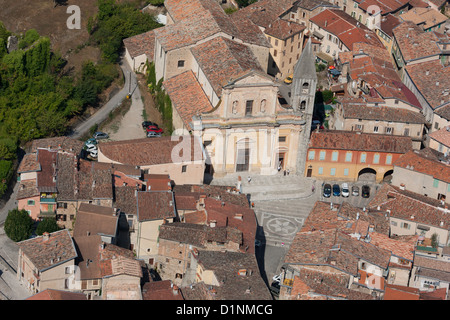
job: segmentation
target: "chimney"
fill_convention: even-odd
[[[216,220],[211,220],[210,223],[210,227],[213,228],[216,226]]]
[[[105,248],[105,242],[102,241],[99,247],[101,249],[99,250],[104,250]]]
[[[178,295],[179,291],[179,290],[178,286],[174,285],[173,284],[172,290],[173,288],[173,295]]]
[[[51,235],[47,232],[44,232],[43,235],[43,241],[48,241],[50,236]]]

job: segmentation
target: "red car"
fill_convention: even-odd
[[[158,133],[163,133],[163,129],[160,128],[156,126],[148,126],[146,130],[147,132],[152,131]]]

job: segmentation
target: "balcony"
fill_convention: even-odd
[[[51,217],[56,218],[56,212],[54,211],[43,211],[41,210],[39,214],[39,217],[42,218],[46,218],[50,217],[51,219]]]

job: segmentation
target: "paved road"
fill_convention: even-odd
[[[114,141],[120,140],[137,139],[142,138],[146,138],[146,131],[142,127],[144,105],[140,91],[136,81],[137,81],[136,76],[133,72],[131,83],[131,88],[136,88],[132,92],[132,102],[129,110],[123,117],[120,123],[118,130],[115,132],[110,132],[106,131],[109,135],[110,139]]]
[[[89,118],[85,121],[78,125],[69,136],[73,138],[79,138],[88,132],[90,128],[96,124],[99,124],[107,118],[110,112],[120,105],[129,93],[135,89],[136,80],[136,76],[134,72],[132,72],[131,68],[124,58],[122,58],[119,64],[122,70],[125,81],[123,88],[117,93],[104,105],[98,110]]]

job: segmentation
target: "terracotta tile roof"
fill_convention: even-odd
[[[381,11],[381,14],[384,15],[390,12],[394,13],[401,8],[407,5],[409,0],[365,0],[358,3],[360,4],[357,6],[367,12],[370,6],[375,6],[375,5],[379,7]]]
[[[57,151],[50,151],[46,149],[37,149],[37,160],[41,166],[41,170],[37,172],[37,187],[40,192],[57,192],[56,186],[57,164],[56,166],[57,156]]]
[[[197,202],[199,199],[199,195],[198,193],[188,192],[175,192],[174,195],[177,209],[182,210],[196,210],[197,208]]]
[[[39,271],[43,271],[76,258],[77,254],[74,244],[68,230],[64,228],[64,230],[54,232],[49,234],[48,238],[44,235],[16,243],[19,247]]]
[[[392,98],[401,100],[419,109],[422,109],[421,105],[416,96],[412,93],[410,89],[403,84],[396,70],[386,49],[364,43],[356,43],[353,48],[352,55],[346,53],[343,58],[340,57],[341,63],[349,63],[349,72],[352,79],[357,79],[364,80],[370,89],[370,94],[364,94],[364,99],[376,101],[372,98],[384,98],[377,101],[383,103],[383,99]]]
[[[195,136],[166,136],[155,139],[151,139],[147,138],[107,142],[101,143],[98,148],[101,153],[109,159],[123,164],[127,164],[137,166],[144,166],[161,164],[176,163],[174,160],[178,161],[178,159],[172,159],[172,150],[180,144],[185,143],[184,139],[187,139],[191,141],[191,152],[189,156],[184,156],[182,160],[188,161],[196,161],[203,160],[203,153],[201,149],[194,144],[199,143]]]
[[[371,239],[370,243],[378,247],[389,251],[395,256],[400,258],[409,260],[412,262],[414,258],[414,252],[416,244],[417,244],[418,236],[413,236],[407,239],[404,238],[400,239],[395,239],[391,238],[387,235],[376,232],[372,232],[370,235]]]
[[[447,288],[438,288],[431,292],[426,291],[420,292],[420,299],[423,300],[446,300],[447,298]]]
[[[377,191],[369,203],[367,207],[375,209],[379,205],[383,204],[387,202],[391,199],[391,195],[394,193],[398,193],[413,199],[413,200],[422,202],[428,204],[432,206],[441,208],[445,208],[445,204],[443,205],[441,201],[427,196],[412,192],[408,190],[403,190],[396,186],[384,183]]]
[[[444,0],[428,0],[439,8],[447,2]]]
[[[168,191],[139,191],[137,197],[137,213],[138,221],[159,220],[176,217],[175,206],[174,202],[173,193]]]
[[[445,106],[435,109],[434,113],[439,116],[449,121],[450,121],[450,104]]]
[[[385,300],[419,300],[420,296],[419,293],[419,289],[410,287],[394,285],[390,284],[386,284],[385,288],[384,299]]]
[[[20,181],[19,189],[18,189],[16,198],[17,200],[22,199],[24,199],[40,195],[40,191],[39,193],[36,183],[36,180],[32,179],[33,180],[26,180]]]
[[[336,6],[327,1],[321,0],[298,0],[294,2],[294,8],[297,7],[310,10],[310,11],[318,7],[332,7]]]
[[[159,174],[143,174],[143,179],[146,183],[146,190],[157,191],[171,191],[172,189],[171,179],[170,179],[169,175]]]
[[[434,61],[424,62],[406,66],[406,70],[412,81],[419,91],[424,97],[430,106],[434,109],[446,105],[450,104],[450,96],[449,92],[450,88],[450,66],[444,67],[439,60],[432,60]]]
[[[56,184],[58,191],[58,200],[78,200],[109,199],[113,199],[113,180],[111,166],[104,166],[100,164],[82,159],[77,160],[76,156],[68,153],[58,153],[57,162],[57,177]]]
[[[349,254],[341,249],[337,255],[332,255],[330,249],[337,243],[338,233],[337,229],[327,229],[325,230],[321,230],[302,232],[297,233],[284,259],[284,263],[304,265],[328,265],[337,268],[343,272],[356,276],[357,272],[358,259],[355,255]]]
[[[369,43],[376,46],[382,47],[383,45],[374,32],[369,29],[363,24],[359,24],[357,20],[350,16],[342,10],[332,9],[326,9],[309,19],[310,21],[339,38],[342,42],[349,50],[353,50],[353,44],[360,42]]]
[[[419,255],[415,257],[414,261],[414,265],[421,268],[431,269],[434,270],[444,272],[447,274],[447,278],[449,278],[450,274],[450,263],[447,261],[443,260],[439,260],[431,258],[424,257]]]
[[[450,184],[450,166],[446,164],[424,156],[423,154],[413,151],[409,151],[403,155],[393,163],[394,167],[400,167],[431,176],[436,179],[443,181]]]
[[[402,20],[396,16],[392,15],[393,14],[389,14],[387,15],[382,17],[380,24],[380,27],[382,31],[388,35],[388,36],[393,37],[393,28],[394,28],[401,23],[402,23]]]
[[[208,241],[213,241],[223,243],[233,242],[240,245],[242,242],[242,232],[232,227],[212,227],[205,225],[175,222],[175,223],[164,224],[160,228],[159,238],[162,239],[193,245],[199,248],[206,248]]]
[[[399,17],[405,21],[411,21],[418,25],[423,23],[423,28],[428,29],[433,27],[446,21],[448,18],[437,10],[430,8],[424,8],[416,7],[408,11],[399,15]]]
[[[87,296],[83,293],[75,292],[71,292],[62,290],[46,289],[31,296],[25,299],[28,300],[68,300],[66,301],[73,300],[87,300]]]
[[[212,285],[214,299],[219,300],[272,300],[272,297],[265,283],[261,277],[256,259],[254,254],[249,254],[243,253],[199,250],[197,258],[198,262],[203,268],[203,270],[210,270],[214,272],[215,277],[220,285]],[[245,270],[246,272],[241,274],[240,270]]]
[[[26,151],[31,153],[36,152],[38,148],[45,148],[53,150],[56,150],[64,152],[69,152],[77,155],[80,154],[84,144],[84,142],[79,140],[63,136],[57,137],[37,139],[33,140],[31,144],[30,150]]]
[[[137,214],[137,210],[136,195],[135,196],[136,188],[133,186],[120,186],[115,188],[115,199],[114,206],[119,209],[126,214],[133,214],[133,215]]]
[[[80,280],[99,279],[106,277],[123,274],[139,277],[142,277],[142,271],[139,262],[134,259],[134,255],[132,251],[119,247],[115,245],[103,242],[100,235],[93,235],[89,236],[77,236],[73,238],[80,254],[77,260],[77,265],[80,271]]]
[[[259,29],[254,27],[247,30],[241,22],[236,23],[231,17],[227,15],[216,1],[210,0],[201,1],[199,0],[170,0],[165,2],[165,6],[175,23],[154,30],[157,39],[161,44],[165,51],[167,51],[182,47],[193,45],[199,41],[210,37],[222,32],[232,37],[245,39],[256,45],[269,47],[270,45],[265,37]],[[244,32],[252,33],[252,36],[245,34]]]
[[[253,52],[248,46],[223,37],[217,37],[191,48],[191,52],[211,85],[217,96],[221,98],[222,92],[222,87],[227,84],[233,79],[245,72],[252,70],[264,71],[263,70]]]
[[[233,204],[239,206],[246,208],[249,208],[249,202],[245,194],[237,194],[229,192],[230,187],[226,186],[221,186],[209,185],[203,184],[205,185],[175,185],[173,189],[174,193],[195,193],[203,195]]]
[[[266,28],[274,21],[279,18],[280,15],[285,12],[293,6],[295,0],[261,0],[251,4],[239,10],[231,15],[239,19],[243,19],[245,18],[249,19],[258,26]]]
[[[435,131],[429,134],[429,137],[434,140],[448,147],[450,147],[450,125],[447,126],[437,131]]]
[[[242,232],[243,241],[240,246],[240,251],[247,253],[255,253],[255,239],[257,227],[256,217],[254,211],[247,206],[245,207],[231,203],[223,199],[206,198],[204,201],[207,214],[208,224],[215,219],[217,226],[226,226],[236,228]]]
[[[291,295],[292,299],[297,300],[346,300],[374,300],[373,296],[367,293],[360,292],[353,290],[347,288],[349,281],[349,276],[343,274],[322,272],[314,270],[305,269],[301,269],[300,276],[295,276]]]
[[[130,37],[123,40],[124,45],[127,50],[132,58],[145,54],[149,61],[153,61],[154,57],[154,53],[155,37],[154,30]]]
[[[365,105],[343,104],[343,114],[344,118],[349,119],[360,119],[371,120],[386,121],[406,123],[422,124],[426,123],[424,116],[418,112],[414,112],[409,110],[382,106],[378,107],[374,107]]]
[[[41,170],[41,167],[38,160],[37,159],[37,154],[35,153],[31,153],[24,155],[24,156],[17,170],[17,173],[33,172]]]
[[[115,237],[118,231],[118,217],[115,213],[114,208],[90,204],[81,203],[78,210],[75,225],[73,231],[73,236],[75,237],[80,236],[93,235],[97,234],[106,236]]]
[[[202,210],[196,210],[196,211],[184,213],[184,220],[186,223],[199,224],[206,224],[207,222],[207,216],[206,211]]]
[[[106,259],[102,256],[104,260],[100,261],[100,267],[102,270],[102,277],[108,277],[122,275],[126,275],[134,277],[141,278],[143,274],[142,275],[142,270],[141,265],[138,260],[135,260],[134,257],[125,257],[121,255],[110,257]],[[108,248],[115,245],[107,244]]]
[[[391,191],[388,191],[386,197],[386,201],[377,204],[380,210],[385,211],[390,210],[390,217],[411,221],[418,223],[422,223],[445,229],[450,226],[450,219],[444,210],[403,194]],[[374,203],[370,202],[370,207],[373,207]],[[387,190],[378,190],[382,192]]]
[[[303,224],[301,230],[302,232],[320,230],[342,228],[347,224],[347,220],[338,220],[338,211],[341,206],[339,204],[335,204],[331,207],[330,203],[321,201],[317,201],[306,219]]]
[[[161,281],[157,281],[147,282],[143,285],[142,290],[142,296],[143,300],[184,300],[182,293],[174,286],[170,280],[163,280]]]
[[[173,105],[177,111],[188,131],[193,130],[190,124],[193,116],[198,115],[204,112],[211,111],[213,108],[210,101],[195,77],[192,71],[190,70],[171,78],[163,82],[163,86],[170,98]]]
[[[78,195],[75,192],[78,188],[76,181],[77,171],[78,164],[75,156],[70,154],[63,154],[58,154],[57,162],[58,172],[57,181],[58,195],[58,199],[63,200],[76,200]]]
[[[112,173],[111,169],[102,169],[96,168],[96,162],[87,161],[80,158],[79,169],[76,178],[78,188],[77,199],[113,199]]]
[[[323,130],[319,132],[315,131],[311,134],[309,148],[322,149],[345,150],[373,151],[395,153],[405,153],[412,149],[412,141],[410,137],[401,136],[385,135],[351,132],[352,131],[330,130]]]
[[[409,21],[405,21],[393,29],[393,33],[397,42],[403,58],[406,62],[434,55],[439,55],[441,51],[436,43],[438,39],[433,32],[429,33],[424,31],[421,27],[417,26],[414,22]]]
[[[292,36],[301,32],[306,29],[306,26],[293,22],[282,19],[277,19],[270,24],[264,31],[266,35],[274,37],[278,39],[284,40]]]

